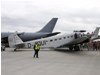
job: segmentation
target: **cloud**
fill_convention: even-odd
[[[98,1],[99,0],[83,0],[85,1],[77,0],[41,0],[43,1],[37,0],[28,0],[22,1],[24,0],[19,1],[15,0],[17,1],[1,1],[1,31],[23,31],[29,32],[34,31],[34,32],[46,25],[46,24],[50,19],[54,17],[58,17],[59,18],[55,28],[54,31],[59,31],[72,32],[74,30],[78,30],[83,29],[92,32],[96,27],[100,27],[100,5]]]

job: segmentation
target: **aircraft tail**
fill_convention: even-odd
[[[9,34],[8,39],[9,47],[14,48],[16,48],[17,45],[22,44],[23,44],[23,42],[17,34],[18,33],[14,33],[10,35]]]
[[[43,28],[39,31],[37,32],[48,32],[46,33],[51,32],[52,32],[58,19],[59,18],[53,18],[47,23],[47,25],[43,27],[45,28]]]
[[[97,27],[94,32],[92,37],[90,38],[93,39],[94,39],[98,37],[98,35],[100,27]]]

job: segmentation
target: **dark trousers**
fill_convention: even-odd
[[[38,51],[40,50],[35,50],[34,57],[34,58],[37,57],[38,59]]]

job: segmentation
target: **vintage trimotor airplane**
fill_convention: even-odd
[[[82,31],[76,31],[72,33],[68,34],[64,33],[65,34],[61,33],[57,34],[53,36],[41,38],[42,39],[30,40],[32,41],[23,42],[21,38],[16,34],[18,33],[15,33],[11,34],[8,38],[9,45],[12,49],[13,47],[15,52],[17,50],[15,49],[24,48],[33,48],[33,47],[35,43],[39,43],[41,46],[41,48],[55,48],[53,49],[63,47],[67,47],[71,50],[79,51],[80,49],[79,44],[85,43],[84,42],[88,39],[89,39],[96,34],[98,32],[94,32],[94,34],[87,34],[89,35],[84,34],[84,35],[80,33],[84,32],[84,30],[80,30]]]

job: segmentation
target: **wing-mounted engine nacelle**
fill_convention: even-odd
[[[85,30],[74,30],[74,32],[77,32],[75,33],[80,32],[82,33],[87,31]]]
[[[75,34],[74,36],[75,38],[76,39],[81,37],[84,36],[84,32],[86,32],[86,30],[74,30]]]

